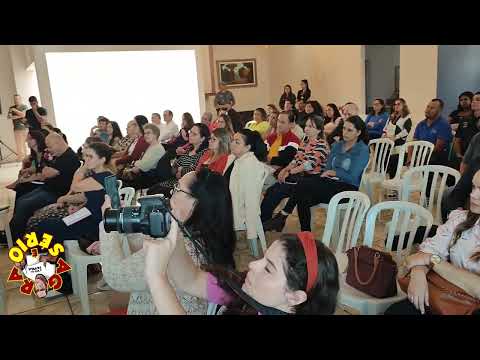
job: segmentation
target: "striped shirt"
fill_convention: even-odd
[[[292,163],[296,166],[300,166],[303,164],[306,173],[311,175],[316,174],[323,172],[326,164],[326,160],[330,152],[328,144],[324,139],[313,139],[309,142],[308,138],[305,138],[298,150]]]

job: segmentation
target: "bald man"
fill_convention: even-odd
[[[35,211],[47,205],[55,203],[58,197],[63,196],[69,191],[75,171],[80,167],[80,162],[75,152],[67,145],[62,136],[57,133],[50,133],[46,138],[46,144],[49,151],[54,157],[53,165],[50,167],[44,167],[42,171],[42,177],[44,184],[38,188],[26,194],[15,200],[15,205],[14,214],[10,224],[11,233],[14,240],[24,235],[26,224]]]

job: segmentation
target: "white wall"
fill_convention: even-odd
[[[0,45],[0,98],[2,110],[2,114],[0,114],[0,139],[14,150],[16,149],[13,131],[12,121],[7,119],[8,109],[13,103],[13,96],[16,92],[15,83],[8,45]],[[5,158],[8,154],[10,152],[1,145],[2,154]],[[10,157],[11,159],[15,157]]]
[[[33,58],[29,56],[28,50],[31,47],[20,45],[11,45],[9,47],[12,66],[15,82],[17,93],[22,96],[23,101],[27,104],[28,97],[35,96],[39,99],[41,105],[41,101],[36,74],[35,64],[33,62]],[[28,68],[33,64],[32,69]]]
[[[425,118],[424,111],[428,102],[437,96],[437,74],[438,52],[438,45],[400,45],[400,96],[406,100],[412,114],[412,119],[414,126],[420,121]],[[413,130],[410,135],[413,136]]]
[[[192,46],[188,45],[34,45],[32,47],[37,73],[40,93],[43,105],[49,110],[49,120],[55,124],[55,110],[53,104],[51,91],[45,54],[47,52],[83,52],[106,51],[133,51],[154,50],[195,49],[197,60],[198,84],[200,99],[199,98],[201,112],[205,111],[205,100],[203,94],[209,89],[208,70],[208,47],[196,45]],[[165,110],[159,108],[159,112]]]

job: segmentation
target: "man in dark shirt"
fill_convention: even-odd
[[[296,105],[297,110],[296,117],[296,123],[303,129],[305,128],[306,120],[307,115],[305,111],[305,103],[304,101],[300,99],[301,100],[297,100]]]
[[[460,167],[460,172],[463,174],[471,162],[474,155],[479,154],[480,150],[480,139],[477,135],[480,131],[480,92],[477,92],[474,96],[472,102],[473,117],[460,122],[459,125],[454,145],[456,156],[462,160]]]
[[[47,112],[45,108],[39,107],[38,101],[35,96],[30,96],[28,100],[32,109],[27,110],[26,113],[27,125],[30,129],[35,130],[40,130],[42,123],[46,122],[46,118]]]
[[[49,152],[53,154],[55,159],[51,167],[47,166],[43,168],[42,173],[44,185],[31,192],[22,196],[15,201],[15,208],[13,217],[10,223],[10,227],[13,239],[15,240],[23,235],[27,223],[29,219],[35,211],[45,206],[56,202],[57,198],[64,195],[69,191],[75,171],[81,166],[78,158],[74,151],[67,145],[61,135],[54,133],[50,133],[46,139],[46,144]]]

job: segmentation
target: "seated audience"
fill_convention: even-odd
[[[204,167],[206,167],[212,171],[222,174],[224,172],[230,152],[231,135],[226,129],[222,128],[216,128],[211,135],[209,142],[208,150],[204,152],[198,163],[196,170],[197,171]]]
[[[41,184],[32,183],[32,181],[37,181],[41,182],[43,180],[42,171],[43,167],[47,165],[47,160],[45,157],[45,151],[46,147],[44,134],[37,130],[30,130],[27,135],[27,144],[30,149],[30,155],[24,158],[22,162],[22,167],[19,173],[18,178],[15,182],[6,186],[7,189],[15,190],[16,194],[16,197],[19,198],[41,186]]]
[[[448,122],[450,123],[452,130],[456,132],[458,130],[459,126],[462,122],[467,121],[472,117],[472,111],[471,107],[472,101],[474,94],[470,91],[465,91],[459,95],[459,101],[457,109],[452,112],[448,117]]]
[[[383,136],[393,141],[394,141],[394,147],[390,157],[387,169],[390,179],[394,178],[396,174],[399,158],[399,149],[405,144],[412,127],[412,122],[408,106],[405,100],[401,98],[395,100],[393,110],[386,125],[384,126]]]
[[[170,158],[174,158],[177,154],[176,151],[178,148],[188,144],[189,137],[189,133],[194,124],[193,118],[191,114],[187,112],[182,115],[182,119],[181,128],[177,135],[170,140],[164,144],[165,149],[169,155]],[[168,117],[167,111],[165,111],[163,116],[167,115]],[[161,135],[162,137],[162,130]]]
[[[303,79],[300,83],[301,89],[298,91],[297,96],[297,100],[303,100],[301,101],[306,102],[310,99],[311,95],[311,92],[309,88],[308,81],[309,80]]]
[[[90,136],[97,136],[101,138],[103,142],[108,143],[109,139],[108,133],[107,130],[108,122],[109,124],[110,120],[103,116],[99,116],[97,119],[97,125],[93,126],[91,129]]]
[[[110,167],[110,162],[113,149],[108,145],[104,143],[92,143],[85,151],[85,163],[73,177],[71,188],[74,194],[61,196],[57,200],[58,207],[64,207],[65,205],[83,203],[85,208],[90,212],[90,215],[83,219],[67,226],[61,218],[48,218],[38,223],[33,229],[38,233],[48,233],[52,235],[54,243],[63,243],[63,241],[69,239],[86,240],[86,243],[80,242],[81,248],[88,251],[88,246],[98,240],[98,234],[99,224],[102,220],[102,212],[101,208],[105,198],[106,193],[104,187],[104,179],[112,174]]]
[[[120,141],[123,137],[123,135],[121,131],[117,122],[115,121],[111,121],[107,124],[107,128],[108,140],[106,143],[109,145],[116,151],[120,150]]]
[[[448,166],[448,158],[452,136],[451,126],[446,119],[442,117],[441,113],[443,109],[444,104],[441,99],[432,99],[425,110],[425,114],[426,118],[417,124],[414,135],[413,140],[421,140],[430,142],[435,145],[429,164],[432,165],[441,165]],[[409,148],[409,162],[412,155],[412,148]]]
[[[279,114],[277,125],[277,131],[274,133],[268,136],[265,142],[267,146],[268,153],[267,158],[269,163],[275,170],[279,170],[289,164],[294,158],[301,140],[291,131],[292,123],[295,124],[295,118],[293,112],[283,112]]]
[[[246,128],[252,131],[256,131],[263,137],[261,138],[266,138],[269,128],[269,123],[267,120],[267,116],[266,111],[262,108],[257,108],[254,112],[254,119],[246,124],[245,128]]]
[[[20,197],[15,199],[15,208],[13,216],[10,222],[10,227],[13,239],[22,238],[28,220],[33,214],[37,210],[49,204],[56,202],[58,197],[62,196],[68,192],[74,174],[76,170],[80,165],[78,158],[74,151],[68,146],[60,135],[55,133],[50,133],[46,138],[46,144],[50,152],[55,158],[54,162],[49,166],[45,166],[42,170],[44,185]]]
[[[201,120],[202,124],[203,123],[210,128],[211,125],[213,120],[213,114],[210,112],[206,112],[202,115]]]
[[[335,256],[327,247],[313,237],[313,233],[284,234],[270,246],[262,258],[249,264],[248,274],[237,274],[220,270],[207,272],[191,261],[179,236],[178,225],[173,224],[171,231],[165,240],[159,241],[145,240],[144,247],[146,260],[145,269],[146,280],[158,313],[166,315],[186,314],[174,295],[174,290],[166,274],[170,275],[172,282],[178,290],[216,304],[226,305],[226,312],[223,307],[220,311],[226,314],[269,314],[330,315],[335,312],[339,287],[339,271]],[[244,293],[242,298],[225,283],[226,276],[235,282]],[[254,308],[250,307],[252,303],[261,305]],[[246,296],[250,301],[244,301]]]
[[[266,170],[264,163],[267,153],[266,146],[258,132],[247,129],[242,129],[234,135],[231,145],[231,152],[224,175],[229,181],[232,200],[234,223],[234,228],[238,231],[246,229],[247,239],[257,239],[257,224],[260,214],[260,200],[259,195],[263,185],[263,175]]]
[[[273,113],[279,113],[279,111],[275,105],[273,104],[268,104],[266,107],[267,117],[271,115]]]
[[[290,100],[286,100],[284,106],[283,111],[291,111],[295,113],[296,115],[295,102],[290,102]]]
[[[289,165],[282,169],[278,175],[278,182],[268,189],[262,201],[261,208],[261,217],[263,224],[264,231],[270,231],[274,229],[274,222],[268,220],[272,219],[273,212],[280,203],[283,198],[290,198],[281,213],[286,216],[292,213],[296,206],[296,202],[295,198],[291,196],[297,183],[301,177],[306,178],[317,177],[324,170],[329,152],[329,147],[326,142],[323,130],[323,118],[317,115],[311,114],[307,119],[305,130],[306,136],[303,141],[294,158]]]
[[[359,109],[357,105],[351,102],[347,102],[341,109],[342,118],[337,120],[337,125],[329,135],[327,135],[327,141],[331,147],[333,143],[341,141],[343,138],[343,128],[345,119],[352,116],[357,116],[359,113]]]
[[[131,144],[135,141],[136,137],[135,135],[136,133],[135,127],[129,126],[130,122],[129,122],[126,129],[127,135],[121,139],[120,140],[117,147],[117,151],[113,154],[112,158],[116,158],[124,156],[126,153]]]
[[[293,134],[295,134],[299,140],[302,140],[304,136],[304,130],[297,124],[296,120],[297,118],[294,112],[293,111],[289,112],[292,113],[294,118],[294,121],[290,123],[290,130],[291,130]]]
[[[385,104],[383,99],[378,99],[378,98],[373,101],[373,109],[371,113],[367,117],[365,121],[367,127],[370,140],[377,139],[381,137],[383,133],[383,130],[387,122],[389,115],[385,108]]]
[[[189,144],[191,145],[191,149],[188,153],[179,156],[174,162],[171,169],[172,170],[170,178],[154,185],[147,192],[148,195],[157,194],[162,194],[166,197],[170,197],[170,192],[178,182],[179,179],[187,173],[196,169],[199,160],[207,149],[210,136],[210,133],[207,126],[201,123],[194,124],[189,133]]]
[[[164,123],[160,123],[159,127],[160,129],[160,135],[159,142],[163,143],[167,143],[174,140],[179,132],[178,126],[173,120],[173,112],[170,110],[165,110],[163,114],[164,118]],[[193,117],[188,113],[182,114],[182,128],[186,128],[190,129],[191,127],[190,122],[193,126]]]
[[[295,104],[296,98],[292,91],[292,90],[291,86],[287,84],[287,85],[284,86],[284,91],[280,98],[279,102],[279,106],[281,110],[284,110],[286,100],[287,101],[289,101],[291,105]]]
[[[473,112],[470,117],[462,118],[458,124],[459,125],[455,135],[454,144],[454,150],[457,157],[461,161],[460,168],[460,172],[464,172],[468,164],[467,149],[469,148],[469,144],[471,144],[473,139],[480,131],[480,92],[477,92],[473,97],[471,104],[471,109]],[[468,155],[469,157],[472,153],[471,151]],[[465,161],[465,156],[467,158]]]
[[[274,111],[268,116],[268,120],[270,127],[269,132],[268,130],[266,138],[267,137],[269,136],[277,131],[277,124],[278,120],[279,112]]]
[[[313,114],[323,116],[323,109],[321,105],[318,101],[314,100],[309,100],[311,101],[306,101],[305,106],[305,111],[307,115]]]
[[[217,111],[217,115],[226,110],[226,114],[230,117],[232,124],[232,125],[234,132],[238,131],[240,129],[244,128],[246,123],[245,122],[240,115],[235,109],[233,109],[232,105],[228,104],[224,106],[226,107],[222,110]]]
[[[151,118],[151,123],[155,125],[160,128],[161,124],[161,115],[158,113],[152,113]]]
[[[82,145],[77,151],[77,155],[79,159],[85,161],[84,156],[84,152],[86,148],[88,148],[89,145],[95,142],[103,142],[101,138],[96,136],[92,137],[88,136],[85,141]]]
[[[339,110],[338,109],[335,103],[330,103],[326,105],[325,112],[325,125],[324,127],[325,135],[328,136],[342,123],[343,125],[343,120]]]
[[[135,161],[139,160],[148,147],[149,146],[146,142],[144,136],[144,131],[143,127],[148,123],[147,117],[141,116],[135,116],[134,120],[131,120],[128,124],[129,127],[131,127],[131,134],[135,139],[129,147],[128,150],[119,157],[113,159],[112,165],[120,170],[127,165]]]
[[[217,118],[211,125],[209,129],[211,133],[215,130],[219,128],[221,128],[226,129],[226,130],[230,135],[230,137],[233,137],[234,132],[231,119],[230,118],[226,112],[222,111],[221,111]]]
[[[473,187],[470,197],[470,205],[469,210],[456,210],[451,212],[446,223],[439,226],[436,235],[427,239],[420,245],[419,252],[408,257],[405,264],[410,273],[410,282],[408,288],[408,299],[390,306],[385,313],[389,315],[396,314],[402,315],[431,314],[429,304],[428,283],[426,277],[429,271],[433,271],[449,282],[459,287],[474,298],[480,299],[480,253],[479,240],[480,226],[479,222],[480,214],[480,171],[477,171],[473,179]],[[438,258],[433,262],[433,256]]]
[[[49,218],[62,218],[80,209],[80,207],[84,205],[84,201],[77,201],[79,202],[65,203],[63,207],[56,203],[48,205],[34,212],[34,213],[27,222],[26,233],[34,231],[35,226],[39,224],[42,221]],[[88,137],[77,153],[78,158],[83,161],[84,165],[86,161],[85,152],[92,143],[104,143],[99,137]],[[77,178],[80,176],[84,176],[80,173],[83,171],[81,167],[79,167],[72,178]],[[63,196],[65,197],[76,193],[70,185],[70,191]],[[86,177],[91,176],[91,172],[87,172]]]
[[[305,128],[306,118],[307,120],[307,114],[305,110],[305,103],[304,101],[300,99],[301,100],[297,100],[296,105],[297,112],[296,115],[296,124],[300,126],[302,130]]]
[[[148,147],[140,159],[134,162],[131,167],[125,168],[120,177],[124,182],[124,187],[132,187],[136,189],[148,188],[156,182],[156,177],[153,173],[156,168],[159,161],[165,154],[165,150],[161,143],[158,141],[160,134],[159,128],[153,124],[146,124],[144,127],[144,137]]]
[[[442,218],[444,222],[446,221],[450,212],[456,209],[464,209],[466,203],[472,190],[472,184],[473,178],[476,172],[480,170],[480,152],[477,152],[473,157],[470,165],[466,167],[460,179],[456,185],[452,188],[447,189],[444,194],[442,202]]]
[[[233,219],[230,195],[227,182],[220,174],[211,172],[207,169],[202,169],[197,173],[191,172],[182,177],[174,189],[170,201],[170,205],[173,213],[196,238],[215,263],[232,269],[236,267],[233,255],[236,240],[233,228]],[[140,233],[126,235],[132,255],[125,255],[122,249],[125,238],[117,232],[106,233],[102,222],[99,227],[101,244],[100,249],[101,253],[104,257],[102,264],[104,277],[107,283],[115,290],[130,293],[130,298],[127,315],[145,315],[158,314],[145,279],[145,265],[146,259],[142,244],[150,238]],[[187,294],[180,289],[176,295],[180,302],[183,311],[189,314],[205,314],[207,309],[206,301]],[[187,249],[189,261],[193,261],[198,266],[205,265],[205,259],[189,239],[180,232],[178,241],[183,243],[181,249]],[[110,208],[108,196],[103,208]],[[172,221],[172,226],[175,230],[176,223]],[[170,279],[176,274],[169,274]],[[157,238],[155,241],[164,241]]]
[[[310,231],[310,225],[311,217],[310,208],[320,203],[327,204],[333,196],[343,191],[358,191],[363,172],[369,161],[368,134],[363,120],[358,116],[352,116],[347,118],[343,127],[343,139],[332,146],[331,151],[327,159],[326,170],[319,176],[302,178],[295,187],[293,193],[289,196],[295,198],[297,205],[297,210],[302,231]],[[284,208],[284,213],[280,212],[273,218],[271,227],[275,229],[283,229],[288,215],[287,216]]]

